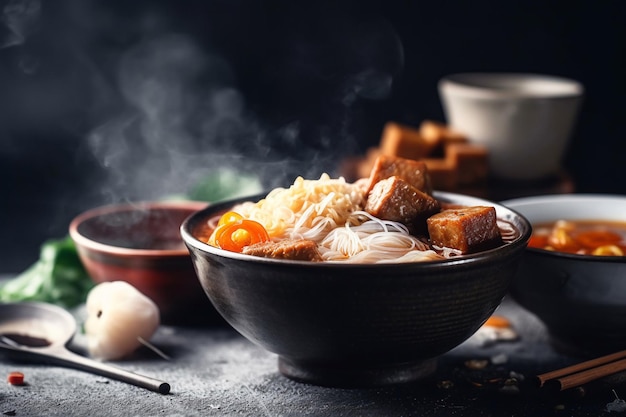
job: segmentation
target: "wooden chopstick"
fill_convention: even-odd
[[[583,362],[539,375],[535,378],[540,388],[544,386],[549,389],[555,389],[560,391],[586,384],[590,382],[622,371],[626,371],[626,350],[618,352]]]

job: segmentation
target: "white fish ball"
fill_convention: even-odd
[[[111,360],[120,359],[131,354],[142,344],[140,338],[147,341],[152,337],[160,324],[160,312],[155,303],[129,283],[121,281],[99,283],[89,292],[86,302],[87,318],[84,326],[89,353],[92,357],[103,360]]]

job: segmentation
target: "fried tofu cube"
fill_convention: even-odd
[[[464,254],[477,252],[495,247],[502,244],[502,240],[498,226],[495,208],[488,206],[475,206],[471,207],[444,210],[432,216],[427,219],[427,227],[431,242],[435,246],[455,249]]]
[[[455,143],[446,145],[446,159],[452,164],[457,167],[457,180],[459,185],[463,185],[474,184],[485,180],[488,175],[488,152],[485,147],[478,145],[466,143]]]
[[[410,159],[417,160],[429,155],[439,145],[439,141],[432,137],[426,138],[422,136],[419,129],[414,128],[396,123],[389,122],[384,127],[380,145],[381,151],[384,155],[395,156]]]
[[[458,177],[457,169],[451,160],[439,158],[427,158],[422,161],[427,165],[430,180],[433,188],[440,190],[455,190],[458,184],[457,175]]]
[[[380,180],[395,176],[400,178],[419,190],[432,195],[432,187],[427,165],[422,161],[413,160],[385,155],[379,155],[374,163],[369,177],[370,183],[368,190],[369,193]]]
[[[442,123],[430,120],[424,120],[420,125],[419,131],[424,139],[425,140],[431,143],[460,143],[468,141],[467,136],[451,128],[447,125]]]
[[[440,210],[440,205],[438,200],[413,186],[403,179],[397,176],[393,176],[377,182],[369,194],[365,208],[367,212],[380,219],[396,221],[404,224],[413,232],[426,232],[426,219]]]

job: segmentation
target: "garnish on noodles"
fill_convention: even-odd
[[[243,248],[257,243],[270,241],[269,235],[263,226],[259,223],[253,220],[244,219],[241,215],[232,211],[223,215],[220,219],[217,227],[212,235],[209,243],[226,250],[237,252],[241,252]]]

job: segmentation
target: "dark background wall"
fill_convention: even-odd
[[[182,193],[214,168],[223,166],[261,174],[267,186],[291,183],[295,175],[316,176],[325,171],[334,173],[342,157],[358,154],[379,141],[382,125],[389,120],[418,125],[424,119],[444,120],[435,83],[445,74],[468,71],[512,71],[545,73],[579,79],[586,87],[586,97],[565,163],[580,192],[626,193],[623,172],[626,156],[624,97],[626,93],[626,3],[621,1],[343,1],[313,2],[234,0],[137,0],[7,0],[1,2],[0,45],[0,272],[18,272],[35,260],[43,239],[65,236],[70,219],[81,210],[105,203],[153,198]]]

